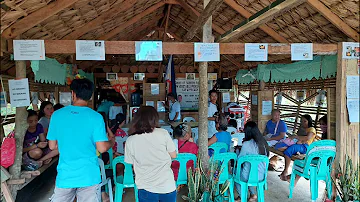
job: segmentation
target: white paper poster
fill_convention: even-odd
[[[282,96],[283,98],[282,93],[283,92],[279,92],[277,96],[276,97],[276,104],[281,104],[282,102]]]
[[[45,49],[44,40],[13,40],[14,52],[14,60],[45,60]]]
[[[154,101],[146,101],[146,106],[150,106],[155,107]]]
[[[309,60],[313,60],[313,44],[311,43],[293,43],[295,44],[291,44],[291,60],[294,61]]]
[[[64,105],[65,106],[71,105],[72,100],[71,93],[72,92],[59,92],[59,96],[60,104]]]
[[[358,99],[348,99],[347,102],[347,106],[349,117],[349,122],[354,123],[360,122],[359,121],[360,112],[359,109],[359,104],[360,100]]]
[[[157,111],[160,112],[165,112],[165,106],[164,108],[165,101],[157,101]]]
[[[342,58],[347,59],[358,59],[360,56],[360,43],[358,42],[343,42],[343,49]]]
[[[271,115],[272,107],[272,101],[262,101],[262,115]]]
[[[216,82],[217,78],[217,73],[208,73],[208,80],[215,80]]]
[[[194,54],[195,62],[203,62],[220,61],[220,56],[219,43],[195,43],[194,46]]]
[[[28,78],[23,78],[25,79],[13,80],[8,80],[9,86],[10,99],[11,107],[28,107],[30,104],[30,100],[29,87]]]
[[[257,95],[253,95],[251,96],[252,104],[253,105],[258,105],[258,96]]]
[[[359,99],[359,92],[360,94],[359,88],[360,84],[359,80],[359,76],[347,76],[346,83],[347,81],[346,85],[347,97],[349,99]]]
[[[267,61],[268,59],[268,44],[264,43],[265,44],[259,43],[245,43],[245,61]]]
[[[227,103],[231,102],[230,95],[230,93],[228,92],[224,92],[226,93],[222,93],[223,98],[223,102],[226,103]]]
[[[135,49],[136,53],[135,55],[136,61],[161,61],[163,60],[162,47],[162,42],[160,41],[136,41],[135,44]]]
[[[159,84],[151,84],[151,95],[159,95],[160,93],[160,88]]]
[[[325,93],[327,93],[323,90],[320,90],[318,95],[316,97],[316,101],[315,106],[323,106],[323,105],[325,102],[325,97],[326,99]]]
[[[38,96],[38,92],[32,92],[30,93],[31,95],[31,103],[35,105],[38,105],[38,100],[39,100]]]
[[[104,41],[84,40],[76,40],[76,60],[105,60],[105,43]]]

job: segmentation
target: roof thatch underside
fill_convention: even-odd
[[[107,37],[111,40],[151,40],[182,41],[189,30],[203,10],[203,0],[169,0],[165,1],[159,0],[73,0],[73,4],[46,19],[38,20],[40,22],[22,33],[21,39],[68,39],[75,30],[90,30],[76,38],[69,39],[83,39],[92,40]],[[354,41],[344,30],[340,30],[336,24],[327,20],[326,16],[307,2],[280,13],[264,25],[272,29],[287,42],[292,43],[335,43],[345,41]],[[217,38],[245,20],[244,16],[230,6],[229,1],[232,1],[246,10],[252,16],[272,3],[276,0],[225,0],[217,11],[213,13],[213,36]],[[50,0],[24,0],[12,1],[6,0],[1,2],[1,30],[2,34],[23,19],[30,18],[32,14],[57,2]],[[336,16],[357,33],[360,33],[359,18],[359,0],[318,0],[331,14]],[[221,63],[211,64],[217,68],[221,66],[226,72],[255,67],[258,63],[244,62],[243,56],[235,55],[221,56]],[[261,27],[234,37],[229,41],[246,43],[255,42],[277,43],[276,37],[268,35]],[[139,65],[144,63],[134,62],[134,57],[129,55],[107,55],[107,62],[95,62],[93,66],[85,66],[89,70],[95,70],[99,67],[113,65]],[[9,55],[5,53],[1,60],[1,72],[10,74],[15,63],[9,60]],[[183,65],[194,66],[193,56],[189,55],[176,56],[175,65]],[[288,55],[271,55],[267,63],[276,62],[291,62]],[[89,28],[87,24],[105,14],[110,16],[98,24]],[[121,7],[127,3],[130,7],[117,13],[112,13],[113,9]],[[58,59],[62,62],[66,62],[67,55],[49,55]],[[198,32],[192,41],[200,41],[202,33]],[[114,34],[114,29],[122,27],[120,32]],[[147,12],[152,9],[147,15],[141,15]],[[69,2],[70,0],[56,0]],[[186,8],[183,3],[188,4]],[[163,34],[166,29],[165,38]],[[129,2],[136,2],[131,5]]]

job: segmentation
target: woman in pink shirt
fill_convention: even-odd
[[[198,151],[198,146],[194,143],[192,138],[191,135],[191,127],[185,124],[180,124],[173,130],[174,136],[178,141],[178,153],[191,153],[197,155]],[[180,165],[178,161],[173,161],[171,167],[172,168],[174,175],[174,179],[177,180]],[[194,162],[191,161],[187,163],[187,169],[191,168],[194,166]]]

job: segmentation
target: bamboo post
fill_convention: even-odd
[[[12,176],[11,180],[12,179],[20,179],[21,171],[22,159],[22,155],[24,136],[28,126],[27,121],[27,114],[26,107],[17,107],[16,109],[15,124],[15,129],[16,149],[16,153],[15,160],[14,164],[10,167],[10,173]],[[16,68],[16,79],[19,79],[26,78],[26,62],[24,61],[17,61],[15,62]],[[11,185],[11,192],[12,196],[16,199],[17,192],[19,188],[19,185]]]
[[[336,89],[334,88],[328,88],[327,91],[327,128],[328,126],[327,133],[327,139],[337,140],[336,139]]]
[[[209,162],[208,153],[208,84],[208,74],[207,76],[208,62],[200,62],[199,67],[199,124],[199,152],[202,164],[205,170],[207,170]],[[203,42],[208,43],[213,42],[212,35],[212,17],[210,16],[203,27]],[[204,0],[204,9],[210,1],[211,0]]]

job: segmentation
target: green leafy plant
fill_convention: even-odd
[[[194,202],[221,202],[229,198],[223,194],[228,190],[230,183],[231,182],[227,181],[221,186],[220,190],[217,184],[222,170],[221,168],[222,162],[216,161],[211,160],[208,171],[204,171],[201,162],[198,157],[196,169],[194,171],[191,169],[188,170],[188,191],[189,191],[187,196],[183,195],[182,198],[187,201]]]
[[[337,185],[336,187],[342,201],[346,202],[351,201],[359,201],[360,199],[360,177],[359,173],[360,169],[360,166],[358,165],[354,167],[352,160],[346,155],[344,165],[342,166],[339,164],[336,170],[336,179],[332,178],[333,182]]]

